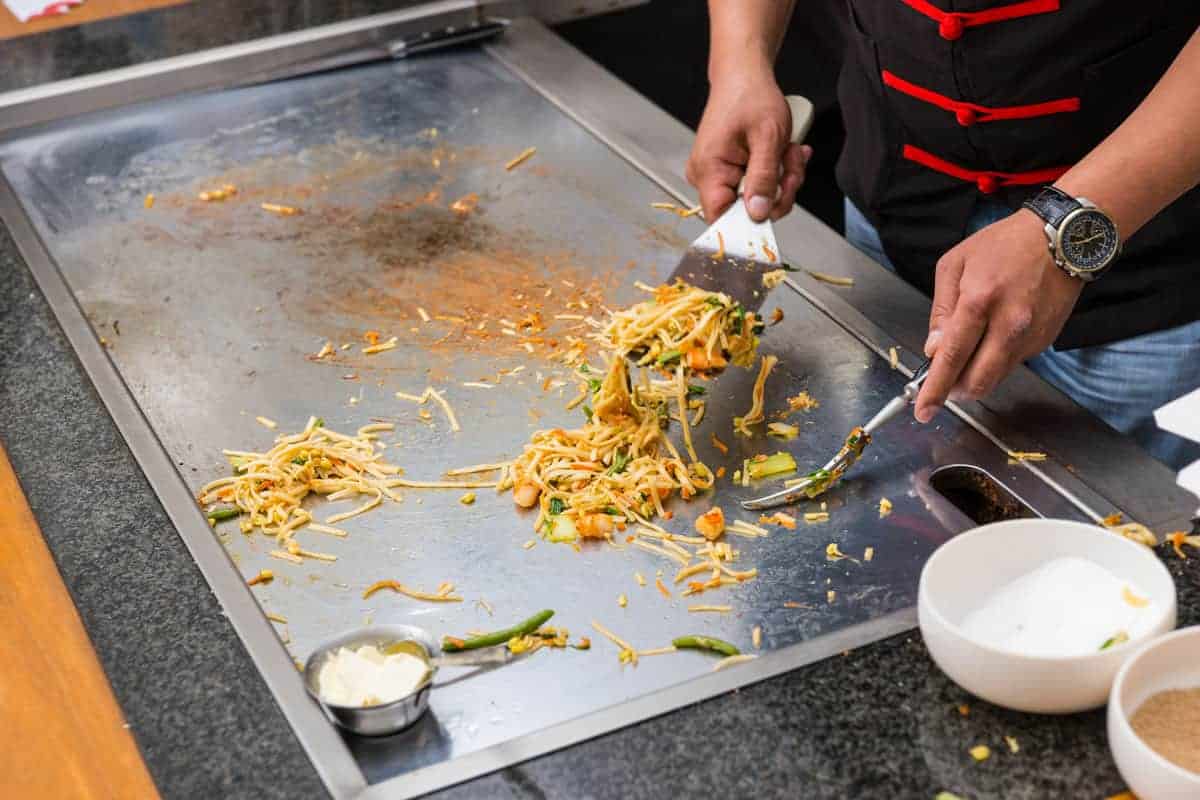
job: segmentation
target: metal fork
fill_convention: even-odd
[[[899,414],[905,407],[914,402],[927,375],[931,361],[927,359],[913,374],[912,378],[904,387],[901,394],[889,401],[863,428],[869,442],[874,433],[887,422]],[[811,476],[794,485],[762,497],[742,502],[742,508],[749,510],[765,510],[808,498],[807,491],[818,479]],[[848,469],[858,457],[853,450],[844,447],[815,475],[837,474]]]

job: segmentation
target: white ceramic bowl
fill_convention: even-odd
[[[1027,519],[988,524],[959,535],[940,546],[927,561],[920,578],[918,605],[919,624],[926,646],[937,665],[963,689],[996,705],[1036,713],[1072,713],[1104,706],[1117,671],[1138,643],[1173,629],[1176,622],[1176,588],[1166,568],[1152,551],[1096,526],[1072,521]],[[1072,657],[1028,656],[1001,650],[966,637],[960,623],[996,590],[1049,561],[1066,556],[1085,557],[1134,584],[1153,601],[1156,616],[1146,635],[1103,651]]]
[[[1195,800],[1200,797],[1200,774],[1190,772],[1168,761],[1150,748],[1132,729],[1129,720],[1146,699],[1162,690],[1200,687],[1200,626],[1192,626],[1148,642],[1129,657],[1119,671],[1112,687],[1107,715],[1107,725],[1109,745],[1118,769],[1131,790],[1144,800]]]

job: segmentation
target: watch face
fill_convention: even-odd
[[[1119,246],[1119,238],[1115,225],[1106,215],[1095,209],[1082,209],[1069,215],[1060,232],[1060,251],[1063,257],[1072,268],[1084,272],[1096,272],[1107,266],[1116,254]]]

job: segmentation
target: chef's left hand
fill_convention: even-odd
[[[1083,282],[1062,272],[1052,262],[1041,220],[1029,210],[1022,209],[974,234],[943,255],[937,265],[930,331],[924,352],[934,360],[916,403],[915,416],[921,422],[929,422],[950,395],[976,400],[987,395],[1020,363],[1048,347],[1060,333],[1083,288]]]

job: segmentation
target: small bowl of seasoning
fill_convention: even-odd
[[[978,697],[1004,707],[1034,713],[1072,713],[1104,706],[1118,669],[1138,644],[1174,629],[1176,618],[1176,589],[1168,571],[1152,550],[1094,525],[1065,520],[1021,519],[985,525],[954,537],[932,553],[921,574],[918,598],[919,626],[932,659],[955,683]]]
[[[1148,643],[1131,655],[1119,671],[1112,687],[1107,714],[1107,730],[1110,749],[1119,771],[1132,791],[1146,800],[1193,800],[1200,797],[1200,625],[1174,632]]]
[[[388,735],[404,729],[416,722],[426,711],[434,673],[429,661],[437,651],[437,644],[429,633],[418,627],[403,625],[382,625],[363,628],[324,643],[309,656],[304,669],[306,688],[332,722],[356,734],[367,736]]]
[[[427,710],[436,675],[440,667],[494,667],[509,663],[514,657],[507,646],[492,646],[491,636],[475,640],[462,652],[444,652],[429,632],[412,625],[378,625],[359,629],[330,640],[315,649],[305,664],[304,677],[307,690],[331,721],[345,729],[361,736],[380,736],[396,733],[414,724]],[[498,645],[507,642],[506,631],[496,634]],[[553,612],[544,612],[532,621],[544,620]]]

